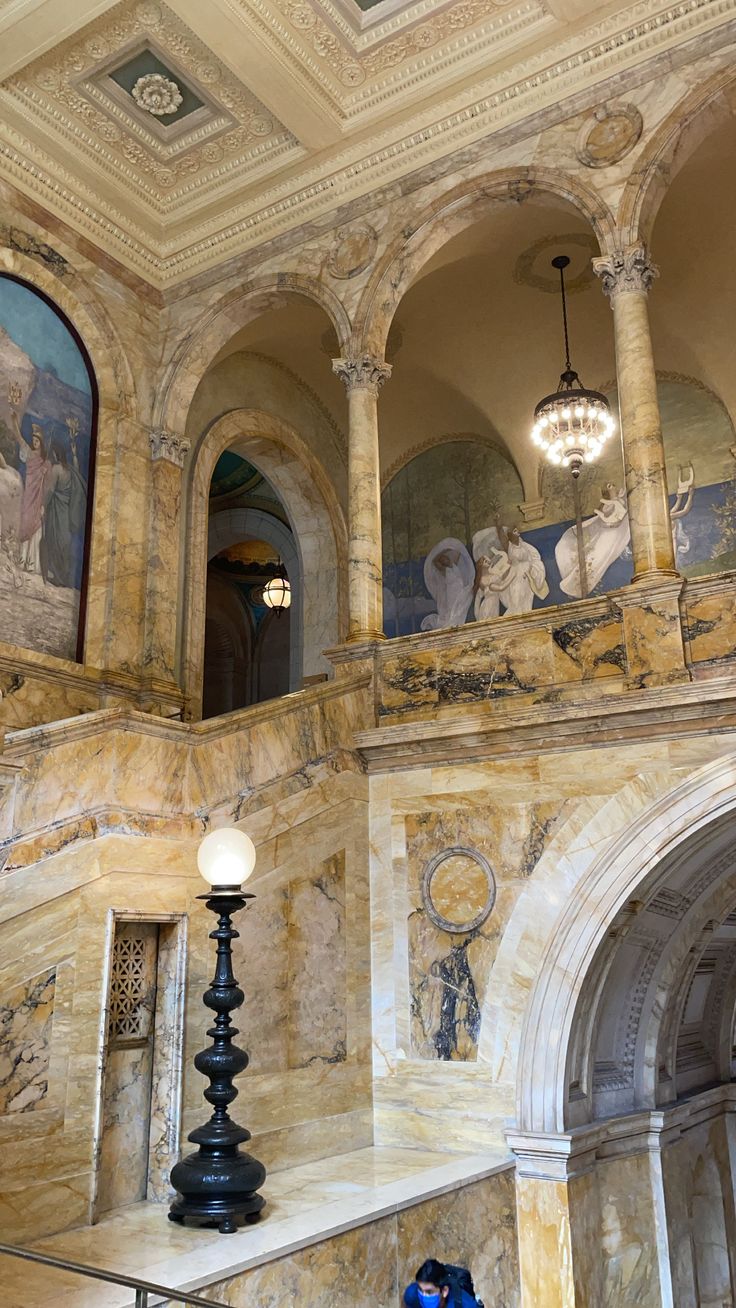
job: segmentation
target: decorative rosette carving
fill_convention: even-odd
[[[133,98],[139,106],[154,116],[159,117],[175,113],[184,100],[177,83],[161,74],[151,73],[140,77],[133,86],[131,93]]]

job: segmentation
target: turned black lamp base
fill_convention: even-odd
[[[232,973],[231,941],[240,934],[232,927],[232,914],[242,908],[252,896],[237,889],[199,896],[218,917],[218,926],[209,936],[218,942],[215,978],[204,996],[204,1003],[217,1013],[214,1025],[207,1032],[213,1043],[195,1057],[195,1067],[209,1078],[211,1084],[204,1092],[205,1098],[215,1107],[211,1120],[191,1132],[187,1138],[199,1148],[175,1165],[171,1174],[171,1182],[178,1193],[170,1207],[169,1220],[217,1227],[221,1233],[234,1233],[240,1224],[258,1222],[265,1200],[258,1192],[265,1180],[266,1170],[262,1163],[239,1149],[250,1137],[250,1132],[232,1121],[226,1110],[238,1093],[232,1079],[248,1065],[248,1055],[232,1044],[239,1031],[231,1025],[230,1012],[243,1004],[244,996]]]

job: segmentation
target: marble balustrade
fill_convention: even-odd
[[[378,647],[374,653],[380,721],[387,725],[481,712],[522,710],[525,706],[559,703],[574,696],[593,703],[597,698],[653,686],[727,675],[736,662],[735,576],[726,575],[683,582],[679,579],[642,583],[599,597],[509,618],[494,619],[448,630],[397,638]],[[341,652],[332,654],[339,663]]]

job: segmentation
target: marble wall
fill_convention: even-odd
[[[519,1279],[513,1170],[508,1169],[486,1179],[463,1185],[440,1197],[411,1205],[322,1241],[208,1287],[205,1296],[236,1308],[257,1302],[260,1308],[276,1308],[287,1300],[307,1306],[328,1304],[333,1308],[392,1308],[400,1302],[402,1291],[412,1281],[418,1265],[432,1255],[470,1268],[477,1291],[490,1308],[520,1308]]]
[[[313,688],[292,701],[246,710],[224,727],[190,727],[108,712],[49,730],[38,728],[10,735],[3,760],[2,787],[5,868],[0,915],[0,977],[3,1194],[0,1215],[8,1238],[16,1240],[86,1222],[104,1199],[97,1172],[104,1152],[103,1085],[114,1069],[105,1056],[109,963],[116,920],[160,923],[147,1195],[164,1200],[180,1138],[202,1120],[206,1107],[192,1057],[205,1044],[206,1013],[200,1001],[214,967],[208,913],[197,899],[196,843],[210,822],[242,821],[259,848],[254,903],[240,922],[235,965],[247,995],[238,1023],[251,1056],[234,1113],[254,1132],[254,1152],[272,1169],[372,1143],[367,815],[367,784],[351,751],[354,726],[366,722],[365,679]]]

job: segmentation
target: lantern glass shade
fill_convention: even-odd
[[[276,575],[263,588],[263,602],[267,607],[279,612],[290,607],[291,601],[291,586],[286,576]]]
[[[246,833],[236,828],[227,827],[209,831],[200,844],[197,856],[198,867],[202,876],[215,892],[219,889],[239,887],[248,879],[254,870],[256,859],[256,851],[253,842]]]

